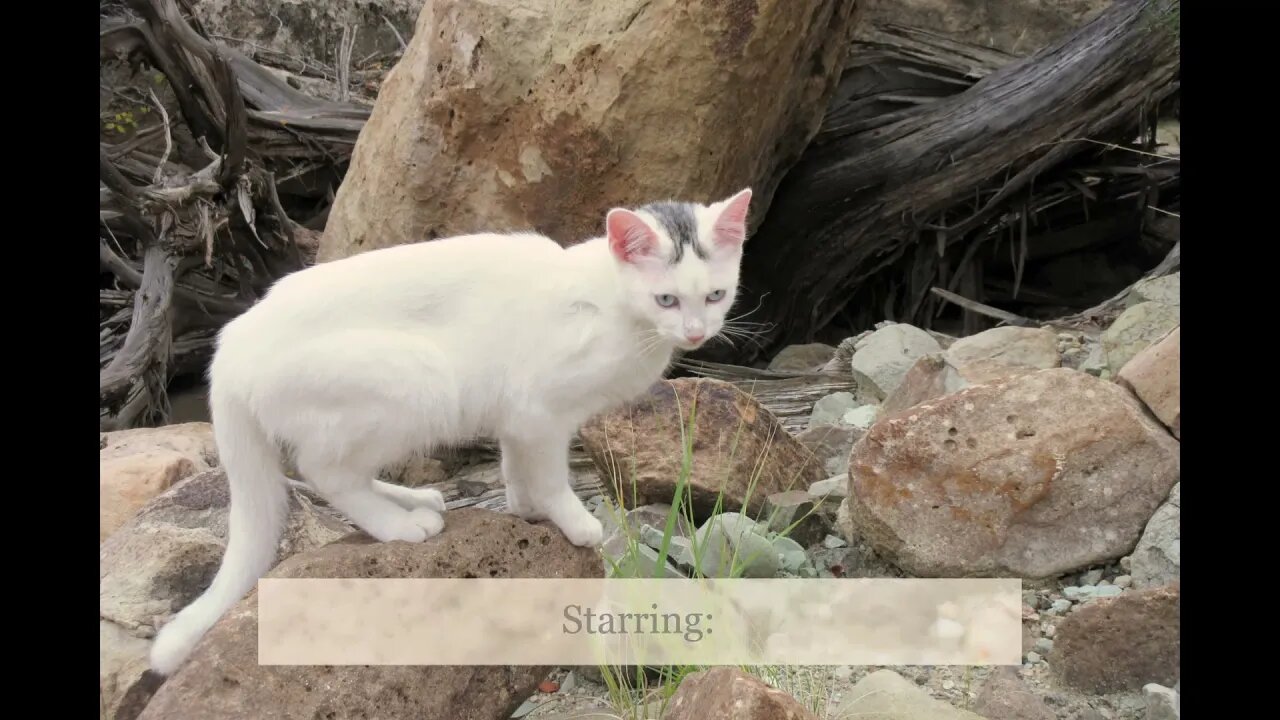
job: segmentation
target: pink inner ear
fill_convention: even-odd
[[[621,261],[629,263],[654,254],[657,249],[657,237],[643,219],[634,213],[623,209],[614,209],[607,216],[607,234],[611,250]]]
[[[728,201],[718,217],[714,226],[713,233],[715,241],[718,246],[734,247],[742,245],[746,238],[746,220],[752,193],[749,188],[740,192]]]

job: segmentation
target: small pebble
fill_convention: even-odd
[[[1046,637],[1051,638],[1056,634],[1056,625],[1052,624],[1049,624],[1044,627],[1044,634]]]
[[[1063,596],[1069,600],[1079,600],[1084,594],[1083,588],[1076,586],[1068,586],[1063,588]]]
[[[1098,586],[1092,594],[1092,597],[1097,598],[1118,596],[1123,593],[1123,588],[1113,585],[1108,585],[1106,586]]]
[[[1048,655],[1052,650],[1054,642],[1047,638],[1042,638],[1036,641],[1035,647],[1037,652],[1043,655]]]
[[[1051,614],[1063,614],[1069,611],[1072,606],[1071,600],[1059,599],[1054,601],[1048,611]]]
[[[823,547],[827,549],[837,549],[847,546],[847,542],[842,538],[832,535],[827,535],[822,542]]]
[[[846,680],[852,676],[853,670],[852,666],[839,666],[834,672],[835,677],[839,679]]]
[[[1121,588],[1129,588],[1133,580],[1130,575],[1121,575],[1115,578],[1114,585]]]
[[[1029,663],[1034,664],[1041,662],[1041,655],[1035,651],[1027,652],[1026,658]]]
[[[1119,564],[1120,568],[1127,573],[1131,571],[1131,556],[1125,556],[1120,559]]]
[[[1095,569],[1084,573],[1081,577],[1081,585],[1097,585],[1100,580],[1101,580],[1103,573],[1101,569]]]
[[[943,681],[942,686],[943,690],[951,690],[955,687],[955,683],[952,680],[948,679]]]

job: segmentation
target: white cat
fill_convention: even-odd
[[[223,327],[209,372],[212,421],[218,450],[230,484],[229,537],[222,565],[208,590],[161,629],[149,655],[153,670],[167,676],[177,669],[205,633],[274,563],[288,508],[288,481],[280,468],[278,442],[292,446],[300,474],[334,508],[377,540],[420,542],[443,530],[444,497],[433,489],[409,489],[375,480],[379,470],[429,445],[443,446],[482,436],[498,438],[509,509],[527,520],[549,519],[576,546],[600,544],[603,526],[583,506],[569,485],[568,450],[572,436],[589,417],[633,399],[662,378],[676,348],[693,350],[719,333],[736,295],[751,189],[709,206],[670,202],[608,212],[605,235],[564,249],[548,238],[532,234],[477,234],[381,249],[308,268],[280,280],[259,303]]]

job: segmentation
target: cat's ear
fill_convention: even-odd
[[[753,191],[747,187],[729,198],[714,205],[712,209],[717,213],[712,232],[714,246],[720,249],[731,250],[739,250],[746,240],[746,223]]]
[[[643,260],[656,258],[659,248],[659,241],[657,235],[646,221],[640,216],[632,211],[616,207],[608,213],[606,223],[609,246],[616,258],[621,262],[635,264]]]

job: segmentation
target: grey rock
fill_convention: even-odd
[[[1146,701],[1146,720],[1180,720],[1180,693],[1173,689],[1154,683],[1149,683],[1142,688],[1144,697]]]
[[[805,549],[796,542],[786,537],[778,537],[773,539],[772,543],[774,551],[778,554],[781,569],[789,573],[798,574],[806,565],[810,565],[809,559],[805,552]]]
[[[797,435],[796,439],[813,453],[817,460],[821,462],[827,476],[846,474],[848,467],[848,459],[852,446],[865,433],[861,429],[838,423],[813,425]]]
[[[660,556],[658,551],[645,544],[629,539],[625,533],[619,531],[606,540],[602,547],[602,551],[606,557],[613,561],[605,564],[607,573],[612,577],[627,578],[655,578],[658,574]],[[668,561],[662,567],[662,576],[669,578],[682,578],[687,577]]]
[[[845,547],[847,546],[847,542],[843,539],[829,534],[822,542],[823,547],[829,549],[835,549]]]
[[[874,402],[883,401],[899,385],[918,358],[943,350],[937,340],[924,331],[907,324],[891,324],[877,330],[860,343],[851,360],[851,368],[859,389],[859,393],[866,400]]]
[[[1144,279],[1135,284],[1126,300],[1126,306],[1129,307],[1151,301],[1173,306],[1180,306],[1180,272],[1160,277]]]
[[[1133,586],[1137,588],[1153,587],[1166,584],[1180,578],[1180,483],[1174,485],[1165,503],[1153,514],[1132,554],[1130,562]]]
[[[637,533],[643,526],[648,525],[661,530],[665,529],[671,510],[671,506],[666,504],[650,504],[637,507],[628,511],[625,516],[625,525],[630,532]],[[673,534],[687,537],[692,534],[692,530],[684,514],[680,512],[677,516]]]
[[[846,425],[852,426],[864,431],[870,428],[875,422],[879,415],[879,409],[877,406],[868,404],[847,411],[841,418],[841,422]]]
[[[837,352],[835,347],[822,343],[810,343],[787,346],[775,356],[768,366],[770,371],[812,371],[820,368]]]
[[[1113,584],[1121,588],[1127,588],[1131,586],[1132,582],[1132,577],[1129,575],[1121,575],[1116,577]]]
[[[832,519],[839,498],[814,499],[806,490],[791,490],[767,496],[760,520],[766,527],[768,531],[784,534],[802,545],[807,546],[817,542],[833,528]]]
[[[1082,574],[1080,580],[1081,585],[1097,585],[1103,577],[1103,571],[1100,569],[1092,569]]]
[[[1031,651],[1026,654],[1026,658],[1028,663],[1035,664],[1042,662],[1042,656],[1035,651]]]
[[[1058,599],[1053,601],[1050,607],[1047,611],[1049,614],[1060,615],[1067,613],[1072,606],[1071,600]]]
[[[848,496],[848,479],[847,475],[837,475],[810,485],[808,492],[809,496],[816,499],[818,498],[831,497],[837,500]]]
[[[1150,301],[1137,304],[1125,310],[1102,335],[1102,344],[1106,357],[1107,367],[1114,376],[1137,354],[1161,339],[1180,324],[1180,312],[1178,307]]]
[[[697,550],[701,554],[698,567],[703,575],[710,577],[775,577],[779,568],[779,560],[770,540],[763,537],[764,529],[748,517],[739,513],[733,512],[713,516],[695,533]]]
[[[843,416],[859,404],[852,393],[843,391],[830,394],[818,400],[815,404],[809,420],[809,429],[822,425],[841,424]]]
[[[1053,645],[1053,640],[1046,638],[1041,638],[1035,642],[1035,651],[1042,655],[1047,655],[1052,651]]]
[[[927,692],[891,670],[884,669],[869,674],[845,692],[842,700],[831,717],[840,718],[865,718],[877,720],[984,720],[980,716],[970,711],[954,707],[930,696]]]

